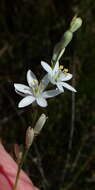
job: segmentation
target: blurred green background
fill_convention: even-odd
[[[18,109],[17,105],[21,98],[20,96],[15,93],[13,85],[15,83],[22,83],[26,84],[26,73],[28,69],[31,69],[37,76],[40,80],[45,73],[40,64],[41,60],[48,62],[51,60],[53,49],[56,44],[60,39],[63,34],[68,28],[71,20],[75,14],[83,18],[83,25],[75,34],[73,39],[66,49],[65,53],[60,62],[62,64],[75,76],[71,82],[71,84],[77,89],[77,93],[75,95],[65,89],[65,93],[54,98],[48,101],[48,107],[44,109],[39,108],[37,119],[41,113],[45,113],[48,117],[47,122],[40,135],[35,140],[28,155],[24,168],[36,186],[44,190],[52,189],[59,190],[83,190],[81,189],[90,190],[95,190],[95,62],[95,0],[58,0],[35,0],[1,0],[0,3],[0,135],[8,151],[14,156],[13,149],[15,143],[24,145],[25,139],[25,133],[28,126],[33,124],[33,110],[31,106],[23,109]]]

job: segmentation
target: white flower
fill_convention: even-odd
[[[14,84],[15,90],[18,94],[24,97],[20,102],[19,101],[18,107],[24,107],[29,105],[33,103],[35,103],[42,107],[46,107],[47,105],[47,103],[46,98],[50,98],[55,96],[61,93],[60,92],[58,89],[54,90],[52,90],[44,91],[44,90],[48,84],[49,81],[47,75],[44,76],[39,85],[38,82],[38,81],[36,77],[30,69],[27,73],[27,81],[29,85],[30,86],[28,86],[21,84],[14,83],[16,84]]]
[[[43,61],[41,61],[41,63],[42,67],[46,70],[48,74],[48,78],[51,83],[55,85],[57,85],[58,89],[62,92],[64,92],[64,88],[62,87],[64,87],[74,92],[76,92],[76,90],[70,85],[65,82],[66,81],[70,80],[72,78],[72,74],[68,73],[65,68],[62,72],[63,66],[59,66],[59,62],[57,61],[54,67],[55,68],[50,67],[50,65]]]

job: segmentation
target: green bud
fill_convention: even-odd
[[[70,42],[72,39],[73,35],[71,31],[67,30],[64,34],[61,40],[62,47],[65,48],[66,48],[66,47]]]
[[[65,50],[65,48],[62,48],[62,45],[60,41],[59,44],[58,42],[54,49],[52,59],[53,62],[59,61],[59,60],[62,56]]]
[[[52,61],[54,62],[59,61],[59,60],[62,56],[64,52],[66,47],[70,42],[72,39],[73,35],[71,31],[67,30],[62,37],[59,43],[58,42],[54,49],[53,54]]]
[[[80,17],[76,17],[76,15],[72,20],[70,24],[70,31],[73,32],[77,31],[81,26],[82,24],[82,19]]]

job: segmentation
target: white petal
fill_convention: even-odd
[[[29,96],[27,96],[21,100],[18,105],[19,108],[25,107],[31,104],[35,101],[35,97]]]
[[[61,93],[58,89],[54,89],[56,90],[49,90],[42,93],[44,94],[42,94],[44,98],[51,98],[56,96]]]
[[[50,65],[43,61],[41,61],[41,64],[44,69],[49,73],[52,73],[52,67],[51,69]]]
[[[64,74],[63,71],[60,75],[60,80],[63,81],[67,81],[71,79],[72,78],[72,74],[68,73]]]
[[[36,97],[37,104],[41,106],[42,107],[46,107],[47,105],[47,101],[42,97],[38,97],[37,99]]]
[[[59,62],[57,61],[55,65],[53,70],[53,74],[57,72],[58,72],[59,68]]]
[[[26,95],[20,92],[15,89],[15,92],[23,97],[27,96]]]
[[[46,74],[41,81],[39,86],[43,91],[47,86],[49,82],[48,75],[49,74]]]
[[[64,82],[62,82],[63,86],[68,89],[74,92],[76,92],[75,88],[74,88],[70,85]]]
[[[28,70],[27,75],[27,81],[30,87],[34,86],[32,85],[38,84],[38,81],[34,73],[30,70]]]
[[[58,86],[59,91],[64,92],[64,91],[63,87],[61,83],[57,83],[57,88]]]
[[[31,96],[32,93],[29,87],[25,85],[21,84],[19,84],[15,83],[14,86],[16,91],[18,91],[25,94],[30,94]]]

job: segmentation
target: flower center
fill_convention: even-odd
[[[63,72],[65,76],[66,74],[67,76],[68,70],[66,67],[65,69],[63,65],[62,65],[59,66],[59,71],[55,74],[55,78],[54,76],[55,82],[62,80],[61,79],[61,75]]]
[[[59,70],[63,70],[65,72],[63,73],[68,73],[68,69],[66,67],[65,69],[63,65],[60,65],[59,68]]]
[[[38,81],[34,80],[33,79],[34,85],[32,85],[32,87],[33,95],[36,96],[36,97],[40,95],[42,90],[44,87],[44,85],[38,85]]]

